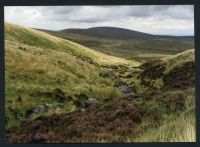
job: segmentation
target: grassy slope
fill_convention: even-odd
[[[158,78],[150,79],[151,83],[150,82],[150,86],[156,89],[160,89],[163,93],[167,94],[171,102],[173,101],[174,97],[179,96],[184,99],[184,111],[178,113],[178,115],[174,115],[173,113],[167,117],[164,124],[163,124],[158,128],[152,128],[148,130],[143,132],[139,137],[133,139],[129,138],[129,141],[140,142],[164,141],[177,142],[196,142],[196,135],[195,128],[196,124],[195,117],[195,94],[194,81],[195,77],[194,70],[194,61],[195,63],[194,49],[191,49],[173,56],[162,59],[161,62],[157,63],[159,65],[165,67],[163,71],[164,75]],[[174,77],[168,81],[163,80],[169,76]],[[188,68],[184,67],[190,63],[193,65]],[[184,88],[184,84],[188,84],[188,88]],[[175,83],[181,83],[177,86],[172,85]],[[156,72],[155,65],[153,71]],[[187,81],[192,81],[191,84]],[[162,87],[168,87],[166,88],[163,89]],[[181,71],[176,69],[182,69]],[[182,79],[179,77],[184,77]],[[175,77],[172,75],[175,74]],[[181,82],[180,80],[185,81]],[[175,103],[179,103],[178,101]]]
[[[80,55],[85,56],[97,61],[98,63],[107,64],[121,64],[128,63],[130,62],[124,59],[112,56],[106,55],[99,52],[97,52],[86,47],[68,40],[55,37],[51,35],[49,35],[40,31],[35,30],[21,27],[21,26],[14,25],[12,24],[6,23],[6,33],[5,33],[7,41],[8,40],[15,41],[29,45],[31,45],[44,48],[52,49],[66,52],[76,56]],[[136,66],[138,65],[137,61],[136,63],[135,61]],[[133,60],[131,63],[133,64]]]
[[[54,91],[54,89],[58,88],[65,92],[66,96],[71,96],[75,99],[74,95],[83,93],[90,97],[97,99],[107,99],[114,96],[119,96],[120,94],[118,90],[112,86],[113,82],[109,79],[99,77],[99,74],[102,68],[84,61],[85,58],[95,62],[100,65],[125,64],[130,64],[134,66],[138,66],[138,62],[131,62],[124,59],[108,56],[67,40],[55,37],[42,32],[7,23],[5,25],[5,48],[6,80],[6,103],[7,127],[9,127],[18,124],[19,121],[24,119],[26,111],[34,106],[41,105],[47,103],[54,104],[52,110],[48,111],[47,115],[54,113],[56,109],[56,105],[60,102],[55,99],[45,95],[45,93]],[[64,109],[60,110],[62,112],[67,112],[73,110],[74,106],[73,104],[65,103]],[[22,101],[18,101],[19,97],[21,97]]]
[[[165,56],[173,55],[194,47],[194,43],[192,38],[182,37],[172,37],[168,36],[138,37],[140,38],[135,37],[126,39],[120,38],[110,38],[98,36],[98,35],[94,36],[94,35],[90,36],[87,34],[75,33],[63,31],[54,32],[52,31],[45,31],[56,36],[59,36],[79,43],[91,48],[95,50],[106,54],[124,58],[128,59],[149,60],[157,58],[159,59]],[[151,56],[147,56],[147,54],[151,54]]]

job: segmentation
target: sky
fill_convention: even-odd
[[[70,28],[86,28],[104,26],[117,27],[129,29],[133,30],[152,34],[165,35],[174,35],[179,36],[194,35],[194,9],[192,5],[144,5],[142,6],[8,6],[4,7],[5,21],[32,28],[36,28],[52,30],[60,30]]]

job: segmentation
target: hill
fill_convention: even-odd
[[[118,57],[129,59],[145,60],[158,59],[163,58],[163,57],[176,54],[186,50],[189,48],[194,48],[194,36],[169,36],[153,35],[136,31],[121,28],[109,27],[93,27],[95,28],[83,29],[67,29],[58,31],[42,30],[53,35],[57,36],[76,42],[93,49],[100,52]]]
[[[104,68],[114,68],[117,66],[121,66],[126,65],[131,67],[138,66],[138,62],[131,61],[111,56],[105,55],[73,42],[49,35],[45,33],[32,29],[25,28],[17,25],[6,23],[5,26],[5,64],[6,68],[5,72],[6,76],[6,115],[7,127],[15,126],[25,119],[34,118],[41,114],[49,115],[53,113],[59,113],[73,111],[76,107],[76,99],[83,97],[88,97],[102,101],[120,95],[120,93],[117,88],[113,87],[113,81],[109,79],[99,76],[100,72],[102,72]]]
[[[195,77],[194,64],[195,66],[194,53],[194,48],[178,54],[157,60],[149,61],[143,63],[106,55],[74,42],[47,34],[40,31],[6,23],[5,28],[5,83],[6,139],[7,143],[76,143],[85,142],[89,143],[106,142],[117,142],[172,141],[195,141],[195,90],[194,85]]]
[[[100,37],[119,39],[129,39],[138,38],[153,37],[153,35],[148,34],[131,30],[127,29],[112,27],[92,27],[94,28],[82,29],[67,29],[59,31],[60,32],[72,33],[76,34],[80,34],[89,36]]]
[[[161,62],[153,63],[148,65],[142,65],[143,70],[137,80],[141,80],[140,86],[144,86],[144,92],[139,92],[135,95],[122,97],[100,104],[91,105],[83,110],[79,109],[73,112],[65,114],[55,114],[51,116],[42,116],[28,122],[24,122],[21,126],[21,128],[11,129],[7,132],[7,141],[14,143],[69,143],[118,142],[147,142],[168,141],[172,142],[195,141],[195,123],[194,114],[195,108],[194,95],[195,97],[194,88],[194,50],[190,50],[176,56],[166,59]],[[156,80],[163,80],[163,84],[159,84],[149,85],[147,81],[142,81],[145,79],[151,79]],[[182,81],[167,81],[166,78],[171,80],[170,78],[174,79],[174,73],[176,77],[180,77]],[[135,78],[127,78],[121,76],[121,80],[129,81]],[[171,62],[177,60],[177,66],[171,66]],[[161,74],[153,75],[150,71],[158,71]],[[184,60],[186,56],[188,60]],[[135,84],[139,82],[134,81]],[[175,82],[173,84],[169,82]]]

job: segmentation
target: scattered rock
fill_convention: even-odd
[[[87,107],[93,105],[95,105],[99,103],[96,99],[90,98],[85,102],[85,106]]]
[[[39,105],[29,108],[31,109],[26,110],[25,115],[26,118],[30,120],[32,120],[34,114],[39,114],[43,112],[47,112],[51,106],[50,104],[46,103],[43,105]]]
[[[134,87],[129,85],[122,81],[117,81],[114,85],[114,87],[117,87],[121,93],[122,92],[124,94],[131,94],[136,93],[134,91]]]
[[[86,107],[85,111],[77,110],[70,113],[60,114],[55,114],[51,116],[47,116],[39,117],[38,118],[28,122],[19,129],[14,130],[14,129],[7,131],[6,136],[7,142],[12,143],[24,143],[37,142],[42,143],[40,142],[51,143],[66,143],[73,142],[77,143],[83,141],[90,143],[94,141],[93,138],[97,138],[100,136],[105,135],[102,139],[107,139],[111,134],[118,135],[122,138],[122,136],[126,135],[125,137],[132,135],[136,128],[136,125],[139,124],[146,115],[148,111],[141,106],[136,106],[130,105],[131,101],[126,99],[118,99],[113,101],[93,107]],[[55,112],[59,113],[60,109],[58,108]],[[38,133],[46,135],[42,135],[38,135]]]
[[[133,92],[129,93],[125,93],[122,97],[123,98],[131,99],[135,98],[136,94]]]
[[[68,101],[68,102],[73,100],[73,97],[69,96],[66,96],[64,91],[63,91],[59,88],[54,89],[53,91],[49,91],[45,92],[38,90],[30,94],[30,96],[37,97],[41,97],[52,98],[58,100],[59,102]]]
[[[47,112],[52,106],[52,105],[48,103],[46,103],[44,104],[45,112]]]
[[[88,96],[86,94],[82,93],[78,94],[75,94],[75,96],[78,100],[79,99],[83,101],[84,100],[88,100]]]
[[[114,69],[118,69],[118,66],[114,65],[110,65],[112,66],[110,68]]]
[[[33,109],[32,108],[33,112],[38,114],[44,110],[44,106],[42,105],[39,105],[35,106]]]
[[[22,102],[22,100],[21,96],[18,96],[17,100],[18,102]]]
[[[75,99],[73,102],[75,106],[79,108],[84,107],[84,106],[83,102],[79,99]]]
[[[18,47],[19,49],[24,50],[28,50],[24,47],[20,47],[22,46]]]
[[[28,118],[26,119],[31,120],[33,116],[33,112],[34,113],[32,108],[27,110],[26,110],[25,114],[25,118]]]
[[[112,80],[116,79],[117,77],[115,73],[115,72],[110,70],[110,71],[101,72],[100,75],[101,77],[108,78]]]
[[[64,104],[60,103],[56,105],[58,106],[56,107],[63,109],[64,108]]]
[[[121,85],[117,87],[119,90],[120,91],[123,93],[134,93],[133,88],[128,86],[129,85],[124,84],[122,85]]]
[[[59,107],[58,107],[55,109],[55,113],[59,113],[62,109]]]
[[[66,99],[68,102],[73,100],[73,97],[69,96],[67,96]]]
[[[65,94],[61,89],[57,88],[54,90],[54,93],[55,97],[58,101],[62,101],[65,100]]]

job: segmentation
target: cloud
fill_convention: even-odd
[[[140,6],[5,6],[5,21],[6,21],[30,27],[46,29],[55,30],[59,30],[69,28],[86,28],[100,26],[109,26],[120,27],[144,32],[155,34],[188,35],[194,35],[194,17],[193,6],[187,5],[144,5]]]

